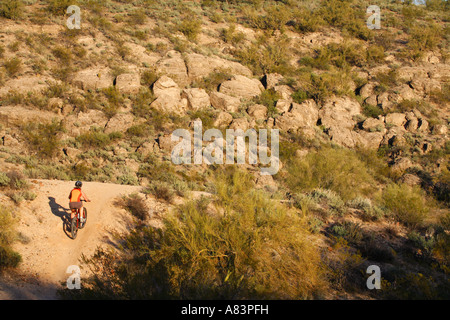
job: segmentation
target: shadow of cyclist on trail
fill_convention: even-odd
[[[55,198],[53,197],[48,197],[49,201],[49,205],[53,214],[56,216],[60,217],[63,223],[63,230],[69,238],[70,226],[71,223],[70,218],[70,210],[69,208],[65,208],[56,202]]]

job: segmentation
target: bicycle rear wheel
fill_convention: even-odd
[[[83,209],[82,216],[80,220],[81,220],[80,223],[80,229],[84,228],[85,225],[87,220],[87,210],[84,206]]]
[[[71,231],[72,239],[75,239],[77,236],[78,229],[77,222],[77,213],[72,220],[71,223]]]

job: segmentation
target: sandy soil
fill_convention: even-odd
[[[125,231],[131,220],[130,215],[124,210],[115,206],[113,201],[120,195],[138,192],[141,187],[91,182],[84,183],[83,190],[92,201],[84,204],[88,210],[88,218],[85,228],[79,230],[77,238],[72,240],[68,226],[68,195],[74,184],[73,182],[40,180],[32,180],[33,192],[38,195],[35,200],[22,204],[18,211],[20,219],[18,230],[21,235],[21,240],[14,245],[14,249],[21,254],[23,260],[19,267],[13,274],[3,275],[0,279],[0,299],[56,299],[56,289],[64,287],[70,274],[65,272],[70,265],[78,265],[81,269],[81,282],[86,273],[80,259],[83,254],[88,257],[92,255],[98,246],[105,246],[114,243],[112,235],[113,231]]]

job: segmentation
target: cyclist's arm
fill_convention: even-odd
[[[82,197],[83,197],[85,201],[90,202],[90,200],[83,191],[82,193]]]

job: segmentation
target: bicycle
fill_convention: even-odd
[[[76,213],[71,222],[71,231],[72,239],[74,239],[77,237],[78,229],[82,229],[85,225],[87,220],[87,210],[83,205],[83,217],[81,217],[81,210],[79,209],[76,210]],[[86,202],[85,200],[81,200],[82,202]]]

